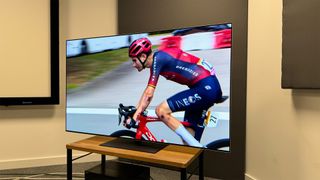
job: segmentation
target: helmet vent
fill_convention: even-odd
[[[132,54],[136,54],[141,48],[139,45],[138,47],[134,48],[132,52]]]

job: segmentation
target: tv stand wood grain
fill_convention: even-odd
[[[109,147],[101,146],[100,144],[110,141],[114,139],[113,137],[98,136],[94,136],[86,139],[71,143],[66,145],[67,151],[67,179],[70,180],[72,179],[72,150],[76,150],[94,153],[100,154],[102,155],[101,162],[102,167],[105,162],[105,155],[108,155],[130,160],[133,160],[137,162],[140,162],[145,165],[146,164],[150,166],[160,167],[169,169],[178,170],[181,172],[181,179],[187,179],[187,168],[194,160],[199,159],[199,179],[203,179],[203,151],[202,149],[183,146],[175,145],[169,145],[164,148],[156,153],[149,153],[124,149]]]

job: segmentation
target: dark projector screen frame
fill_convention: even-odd
[[[283,23],[282,34],[282,68],[281,87],[284,89],[320,89],[320,73],[319,69],[320,63],[319,59],[320,57],[320,40],[319,36],[320,26],[319,20],[320,16],[318,12],[320,5],[320,1],[310,0],[283,0],[283,14],[282,19]]]
[[[201,1],[193,0],[174,0],[176,1],[166,0],[159,1],[141,0],[130,1],[124,0],[118,0],[118,26],[119,34],[126,34],[144,32],[158,31],[161,29],[172,29],[184,27],[200,26],[212,24],[232,23],[232,30],[231,75],[230,110],[230,135],[231,143],[230,152],[223,152],[219,151],[205,150],[204,155],[204,171],[205,176],[213,177],[223,179],[233,179],[231,180],[245,179],[245,152],[246,118],[246,91],[247,69],[247,48],[248,2],[247,0],[234,1],[230,0],[205,0]]]
[[[51,95],[48,97],[1,97],[1,93],[0,96],[0,105],[8,106],[11,105],[44,105],[49,104],[47,105],[59,104],[59,0],[50,0],[50,91]]]

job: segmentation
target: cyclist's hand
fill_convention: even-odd
[[[125,120],[123,125],[127,128],[130,129],[130,128],[135,126],[136,122],[133,118],[129,117],[129,118]]]
[[[126,119],[123,121],[123,126],[125,126],[126,128],[127,124],[130,124],[131,118],[130,117]]]

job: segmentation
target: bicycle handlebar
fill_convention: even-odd
[[[132,118],[137,109],[135,108],[137,107],[131,106],[124,106],[123,104],[119,104],[118,113],[119,111],[119,124],[117,125],[120,125],[122,121],[126,121],[125,120],[130,118],[131,119],[130,124],[125,124],[125,127],[129,128],[127,129],[134,128],[138,128],[138,125],[136,125],[136,121]]]
[[[133,106],[123,106],[123,104],[119,104],[118,113],[119,111],[119,116],[124,116],[126,118],[132,117],[136,111],[137,109]]]

